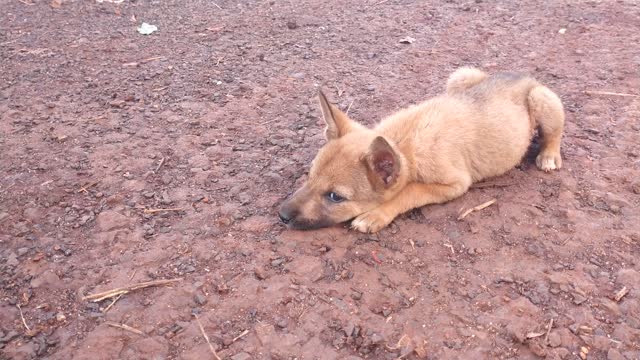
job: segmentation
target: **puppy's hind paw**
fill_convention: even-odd
[[[375,209],[374,210],[364,213],[355,218],[351,223],[351,227],[355,230],[359,231],[363,233],[375,233],[385,227],[393,221],[393,217],[388,216],[387,214],[379,210]]]
[[[559,170],[562,166],[562,159],[559,153],[553,153],[547,152],[549,153],[540,153],[536,158],[536,164],[539,169],[546,172],[549,172],[553,170]]]

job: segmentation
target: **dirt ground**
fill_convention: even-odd
[[[198,325],[199,321],[221,359],[640,359],[640,96],[640,76],[640,3],[633,1],[408,1],[269,0],[263,1],[97,1],[0,0],[0,359],[214,359]],[[369,125],[397,109],[442,92],[447,75],[462,64],[479,66],[488,71],[519,70],[530,72],[562,96],[568,114],[561,172],[540,173],[533,163],[534,150],[516,170],[477,186],[459,200],[406,213],[375,237],[358,234],[344,227],[305,232],[288,231],[277,221],[276,206],[300,183],[324,136],[316,95],[318,85],[354,118]],[[157,279],[180,279],[172,284],[141,289],[95,303],[84,299],[85,295]],[[494,198],[497,204],[457,221],[459,211]],[[143,21],[158,26],[158,31],[145,37],[135,30]]]

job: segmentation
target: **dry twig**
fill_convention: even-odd
[[[113,305],[124,295],[122,294],[120,294],[103,310],[103,314],[104,313],[108,312]]]
[[[624,93],[611,92],[605,91],[585,91],[586,94],[593,95],[607,95],[611,96],[630,97],[640,97],[640,95]]]
[[[458,218],[458,220],[463,220],[466,216],[475,211],[479,211],[490,206],[496,202],[496,198],[491,200],[484,203],[469,209],[463,212]]]
[[[543,332],[530,332],[526,334],[526,338],[529,339],[535,338],[538,337],[545,335],[545,333]]]
[[[150,57],[142,60],[141,63],[143,64],[157,60],[162,60],[166,58],[163,56],[153,56],[155,57]]]
[[[160,212],[171,211],[182,211],[185,209],[181,208],[161,208],[157,209],[144,209],[144,213],[147,214],[151,214]]]
[[[21,318],[22,322],[24,326],[27,331],[27,334],[31,334],[32,332],[32,331],[27,324],[20,306],[18,303],[17,305],[16,305],[19,311]]]
[[[209,347],[210,350],[216,360],[221,360],[212,344],[211,344],[210,340],[205,331],[197,315],[198,314],[193,314],[196,320],[200,330]]]
[[[236,343],[235,342],[243,337],[249,333],[249,330],[244,330],[243,332],[234,338],[232,339],[232,343]]]
[[[455,251],[453,245],[445,243],[443,244],[446,248],[447,247],[451,250],[452,254],[453,254],[455,255]]]
[[[354,101],[353,99],[346,110],[345,115],[348,115],[350,109]]]
[[[546,345],[548,342],[549,335],[553,325],[554,320],[551,318],[547,329],[545,337],[543,343],[544,344]]]
[[[104,322],[109,326],[110,326],[122,329],[139,335],[146,335],[145,333],[140,330],[137,329],[132,327],[125,324],[120,324],[112,322],[106,321],[108,322]]]
[[[97,302],[113,297],[123,294],[126,294],[132,291],[149,287],[156,286],[160,286],[169,284],[183,280],[180,278],[176,278],[174,279],[167,279],[144,282],[132,285],[126,287],[118,288],[104,292],[94,294],[85,296],[81,299],[84,301],[89,300],[93,302]]]
[[[89,189],[94,186],[98,184],[99,182],[100,181],[97,181],[90,183],[86,185],[82,186],[81,187],[77,192],[78,193],[82,192],[83,193],[88,193],[88,189]]]
[[[158,172],[163,165],[164,165],[165,161],[165,157],[162,157],[158,165],[154,171],[154,173],[158,173]]]
[[[624,287],[615,294],[614,298],[616,302],[622,301],[621,300],[622,298],[628,294],[629,290],[625,285]]]

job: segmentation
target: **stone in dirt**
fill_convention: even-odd
[[[263,280],[267,278],[267,274],[265,269],[262,267],[259,266],[254,269],[254,273],[257,279],[262,280]]]
[[[117,212],[108,210],[104,211],[98,215],[96,222],[98,229],[105,232],[128,227],[130,223],[130,218],[123,215]]]
[[[275,327],[270,324],[263,324],[265,323],[256,325],[255,329],[256,335],[262,346],[267,346],[273,341],[273,337],[275,333]]]
[[[125,358],[135,358],[141,354],[153,354],[148,359],[163,359],[167,358],[168,350],[169,352],[168,341],[164,337],[160,336],[151,337],[142,339],[133,342],[124,352]]]
[[[317,281],[323,277],[323,264],[321,260],[317,257],[313,256],[298,256],[286,265],[286,269],[292,273],[313,282]]]
[[[248,360],[252,359],[251,355],[245,352],[241,352],[241,353],[236,354],[231,357],[231,360]]]
[[[256,215],[248,218],[241,223],[241,226],[243,230],[250,232],[263,233],[267,231],[274,225],[275,221],[274,219],[269,217]]]
[[[31,280],[31,287],[35,288],[56,289],[60,288],[63,284],[57,274],[51,270],[47,270],[42,273],[38,276],[35,279]]]
[[[617,350],[612,348],[611,350],[610,348],[607,354],[607,360],[625,360],[622,354]]]

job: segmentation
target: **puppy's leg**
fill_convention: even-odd
[[[384,203],[378,207],[355,218],[352,222],[351,227],[359,231],[366,233],[374,233],[382,229],[394,220],[398,215],[415,208],[430,204],[441,203],[451,200],[460,196],[466,192],[471,184],[471,180],[469,179],[448,185],[436,184],[410,183],[398,194],[388,202]]]
[[[528,96],[529,111],[530,115],[538,126],[540,136],[542,137],[542,145],[539,153],[536,159],[536,164],[539,169],[546,172],[561,168],[562,162],[560,151],[561,139],[564,126],[565,116],[562,103],[558,96],[546,87],[542,86],[537,86],[531,90]]]
[[[481,82],[486,79],[488,75],[480,70],[475,68],[467,67],[463,67],[458,69],[450,75],[447,81],[446,90],[447,94],[451,95],[462,92],[467,89]]]

